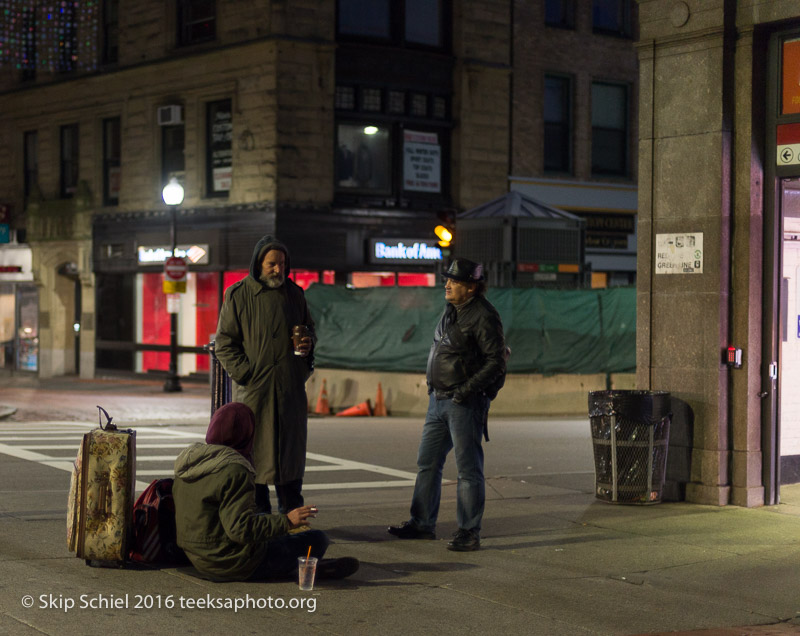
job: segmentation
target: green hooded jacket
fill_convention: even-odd
[[[291,338],[292,325],[306,324],[315,343],[314,325],[302,289],[288,278],[290,267],[288,250],[281,242],[270,236],[264,236],[256,245],[252,256],[249,275],[226,290],[215,337],[215,354],[234,382],[233,400],[248,405],[257,417],[253,453],[257,483],[282,484],[301,479],[304,475],[307,438],[307,414],[308,406],[305,384],[313,369],[313,349],[308,357],[294,356]],[[272,290],[260,281],[261,262],[265,253],[274,248],[286,254],[286,282],[280,287]]]
[[[256,512],[254,471],[252,466],[241,454],[229,447],[220,445],[196,443],[182,451],[175,461],[175,479],[173,485],[173,495],[176,511],[177,542],[199,572],[214,579],[225,580],[245,580],[251,577],[266,555],[269,540],[286,534],[291,527],[287,515],[270,515]]]

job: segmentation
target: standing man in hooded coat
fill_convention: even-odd
[[[289,279],[290,263],[288,248],[273,236],[263,236],[255,246],[248,276],[226,290],[215,338],[215,354],[234,382],[233,400],[248,405],[257,416],[253,454],[256,476],[256,504],[259,509],[271,513],[268,483],[275,486],[279,511],[284,514],[303,505],[302,482],[304,474],[307,439],[307,402],[305,384],[313,369],[314,324],[307,306],[302,288]],[[309,332],[300,347],[300,355],[293,355],[292,330],[294,325],[307,325]]]

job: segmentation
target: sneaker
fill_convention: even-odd
[[[390,526],[387,530],[389,533],[401,539],[411,539],[432,540],[436,539],[434,531],[427,531],[419,529],[412,521],[406,521],[397,526]]]
[[[474,551],[480,549],[480,539],[478,534],[473,531],[463,529],[459,529],[453,536],[453,538],[448,544],[447,549],[453,551]]]
[[[356,558],[350,557],[343,557],[334,559],[323,559],[317,564],[316,575],[319,579],[326,579],[330,580],[343,579],[353,574],[359,569],[360,563]]]

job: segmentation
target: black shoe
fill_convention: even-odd
[[[420,529],[410,521],[406,521],[398,526],[390,526],[387,530],[389,533],[401,539],[411,539],[432,540],[436,539],[434,531],[425,531]]]
[[[359,569],[360,563],[356,558],[350,557],[343,557],[334,559],[322,559],[317,566],[316,575],[319,579],[343,579],[353,574]]]
[[[452,536],[454,537],[448,544],[447,549],[453,551],[474,551],[480,549],[480,539],[478,533],[468,530],[460,529]]]

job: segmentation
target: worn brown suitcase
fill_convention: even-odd
[[[131,534],[134,497],[136,456],[135,430],[118,430],[105,410],[98,406],[99,412],[106,416],[106,424],[84,435],[73,469],[68,502],[67,523],[67,547],[91,566],[122,566],[127,556]]]

